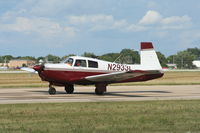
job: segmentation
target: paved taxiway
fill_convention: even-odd
[[[74,94],[66,94],[63,88],[59,87],[57,87],[57,94],[55,95],[49,95],[47,91],[47,88],[0,88],[0,104],[21,103],[36,103],[57,102],[86,102],[107,101],[133,101],[154,100],[162,100],[183,99],[200,99],[200,85],[180,85],[176,86],[108,86],[106,95],[101,96],[95,95],[94,92],[94,87],[88,86],[81,87],[76,85]]]

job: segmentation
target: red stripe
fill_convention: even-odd
[[[153,49],[153,47],[152,42],[141,42],[141,50],[146,49]]]
[[[42,71],[42,73],[40,75],[41,78],[46,81],[53,83],[55,85],[63,86],[67,83],[75,84],[73,83],[79,84],[83,84],[87,85],[91,84],[95,84],[95,83],[91,81],[83,80],[84,78],[88,76],[92,76],[101,74],[105,74],[105,73],[87,72],[81,72],[63,71],[58,71],[44,70],[46,71]],[[108,83],[115,83],[132,82],[145,81],[158,78],[163,76],[163,73],[159,73],[157,74],[151,74],[139,76],[125,80],[119,81],[111,81]],[[138,71],[140,71],[139,69]],[[144,70],[143,72],[145,72]],[[105,82],[107,82],[106,80]]]

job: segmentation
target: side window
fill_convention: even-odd
[[[94,68],[98,68],[98,62],[88,60],[88,67]]]
[[[81,60],[77,59],[74,66],[86,67],[86,60]]]

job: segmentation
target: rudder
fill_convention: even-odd
[[[152,42],[141,42],[141,51],[140,58],[142,67],[149,70],[161,70],[162,68],[159,61],[156,53],[153,46]]]

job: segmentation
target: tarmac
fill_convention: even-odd
[[[0,104],[5,104],[28,103],[49,103],[72,102],[94,102],[127,101],[136,101],[159,100],[181,100],[200,99],[200,85],[181,85],[173,86],[175,85],[172,85],[168,86],[109,86],[107,87],[107,91],[104,95],[100,96],[95,94],[94,91],[94,87],[92,86],[86,86],[82,87],[78,86],[75,86],[75,90],[73,94],[66,94],[63,87],[56,87],[57,91],[58,92],[54,95],[49,95],[48,92],[48,88],[0,88]]]

